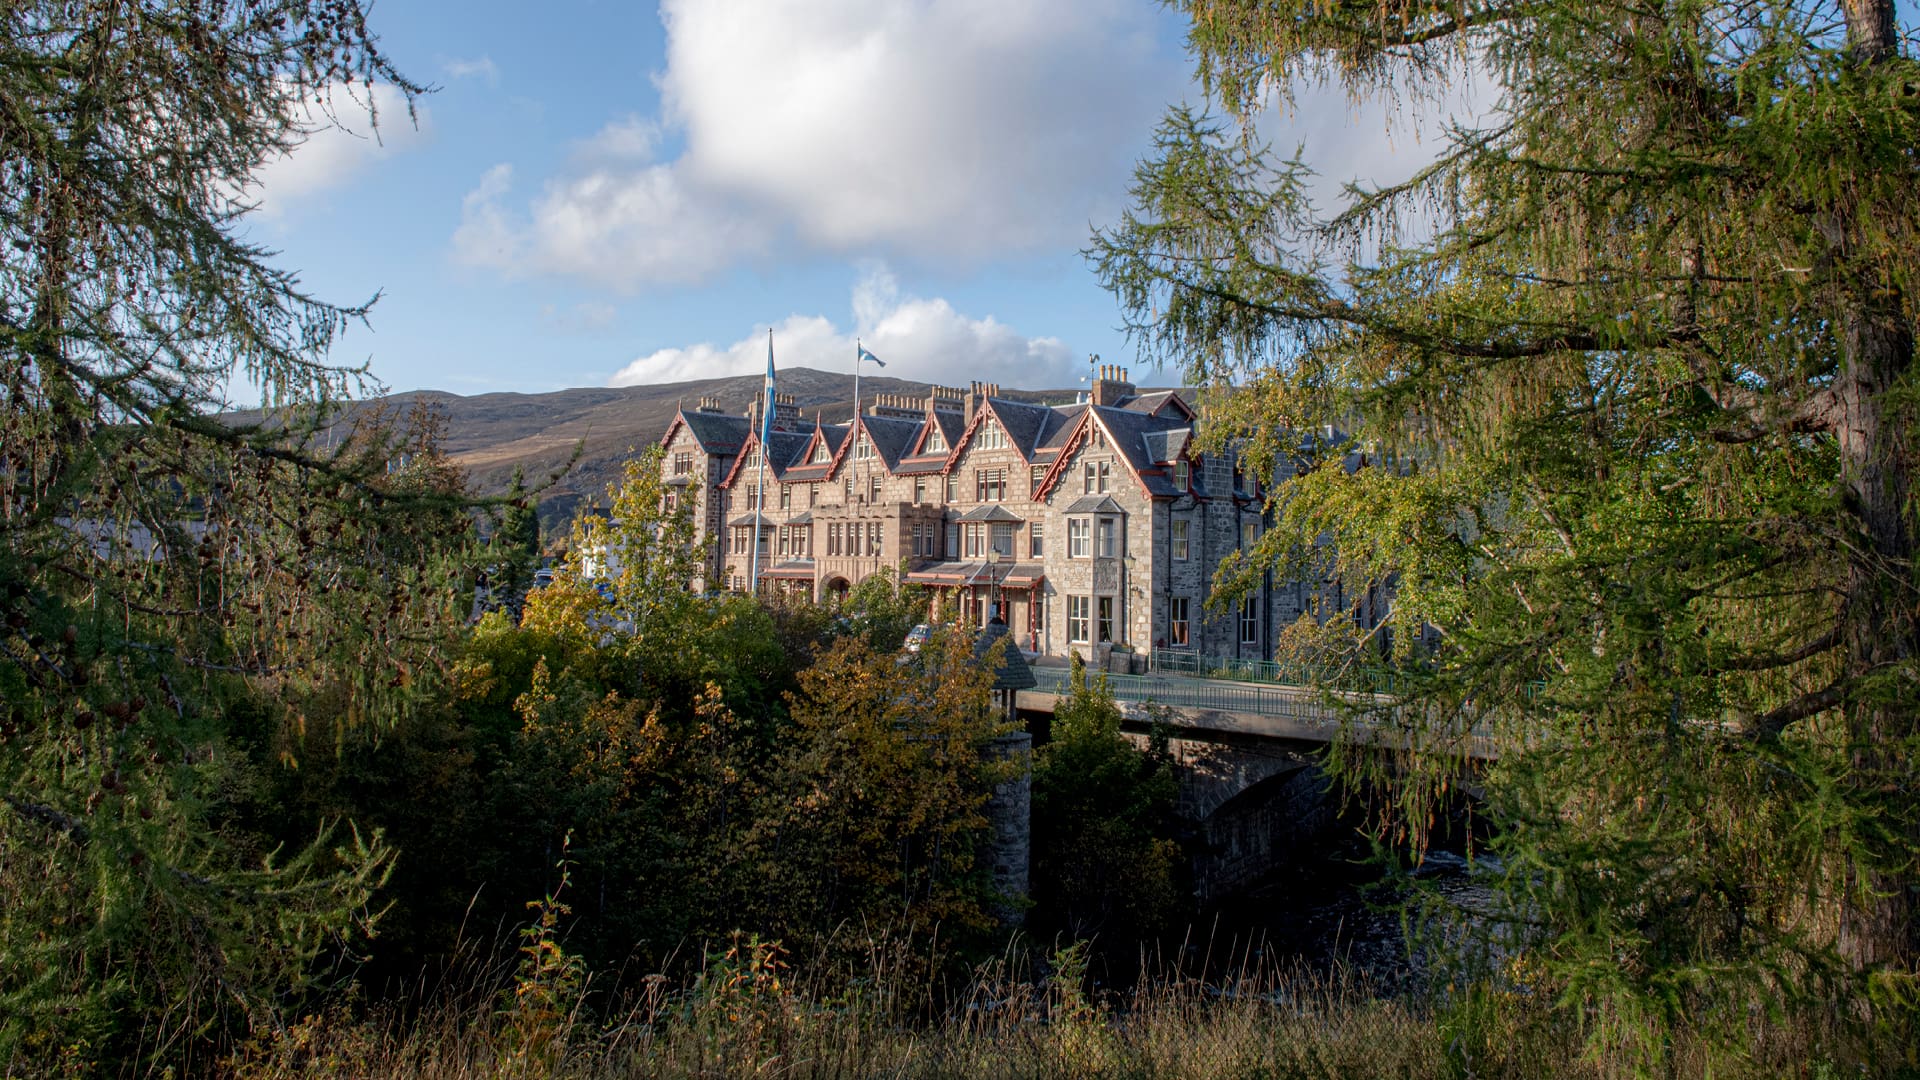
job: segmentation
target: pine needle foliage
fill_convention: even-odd
[[[1895,1027],[1911,1021],[1919,946],[1915,753],[1920,653],[1912,488],[1920,199],[1920,72],[1890,0],[1612,3],[1209,3],[1185,3],[1200,76],[1219,115],[1172,110],[1137,175],[1134,210],[1089,251],[1145,352],[1205,382],[1242,384],[1216,402],[1218,438],[1243,438],[1257,461],[1296,457],[1297,475],[1269,493],[1272,527],[1228,583],[1273,568],[1394,584],[1391,619],[1411,688],[1368,719],[1406,728],[1397,755],[1347,747],[1337,763],[1393,784],[1382,826],[1411,840],[1461,766],[1461,740],[1494,738],[1505,750],[1484,784],[1515,919],[1531,924],[1556,980],[1602,1038],[1687,1020],[1739,1040],[1751,1012],[1811,997]],[[1435,163],[1394,187],[1353,188],[1331,213],[1312,203],[1306,150],[1285,161],[1259,140],[1261,112],[1313,82],[1337,82],[1355,96],[1425,100],[1478,75],[1498,88],[1485,116],[1449,125]],[[1297,434],[1331,424],[1353,435],[1345,444],[1303,443]]]
[[[411,710],[436,673],[436,656],[472,604],[460,555],[468,524],[457,477],[437,451],[439,421],[430,413],[341,415],[335,403],[372,385],[364,370],[329,366],[327,347],[368,309],[316,300],[241,231],[253,174],[380,83],[417,92],[383,57],[353,0],[79,0],[0,3],[0,1064],[24,1072],[194,1060],[206,1037],[242,1023],[271,1023],[370,929],[392,850],[344,822],[262,823],[250,818],[266,762],[292,756],[302,731],[372,732]],[[220,417],[230,389],[252,385],[271,408],[268,421],[248,427]]]

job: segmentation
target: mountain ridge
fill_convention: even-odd
[[[405,391],[370,401],[404,406],[420,400],[432,404],[446,419],[443,445],[450,459],[467,473],[470,492],[493,496],[508,491],[515,468],[523,469],[529,486],[548,484],[541,493],[539,516],[548,535],[563,527],[582,506],[600,502],[627,458],[659,440],[681,405],[714,396],[726,413],[740,416],[764,388],[764,375],[755,374],[621,387],[588,387],[534,394],[499,392],[466,396],[438,390]],[[796,367],[778,372],[778,392],[789,395],[807,418],[843,423],[853,415],[852,375]],[[859,381],[863,400],[882,393],[924,397],[935,383],[865,374]],[[1079,390],[1023,390],[1001,387],[999,397],[1052,404],[1074,401]],[[573,469],[562,472],[578,446],[581,454]]]

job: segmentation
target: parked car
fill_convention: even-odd
[[[552,585],[554,578],[554,571],[549,568],[541,568],[534,572],[532,587],[536,589],[543,588]]]
[[[918,653],[925,644],[932,639],[933,632],[933,626],[924,623],[915,625],[906,635],[903,647],[908,653]]]

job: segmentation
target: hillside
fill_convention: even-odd
[[[400,405],[424,398],[444,410],[448,423],[446,447],[455,461],[467,470],[475,493],[494,494],[507,490],[515,467],[523,468],[530,484],[542,482],[564,468],[578,446],[581,456],[573,469],[557,477],[542,497],[540,516],[548,533],[563,528],[583,501],[599,500],[629,455],[659,439],[682,402],[690,404],[705,396],[717,397],[726,411],[739,416],[762,390],[763,376],[753,375],[617,388],[579,388],[543,394],[502,393],[462,396],[432,390],[398,394],[387,400]],[[779,372],[779,391],[792,395],[805,416],[823,415],[829,421],[844,421],[852,415],[852,376],[798,368]],[[861,380],[862,398],[881,393],[924,395],[929,383],[869,375]],[[1029,391],[1003,389],[1003,395],[1012,399],[1055,402],[1073,400],[1075,390]]]

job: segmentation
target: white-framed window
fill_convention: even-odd
[[[945,551],[948,558],[957,558],[960,550],[960,526],[956,523],[951,523],[946,526],[945,533]]]
[[[1189,644],[1189,599],[1185,597],[1173,597],[1168,600],[1168,630],[1167,641],[1170,646],[1185,646]]]
[[[1089,643],[1090,617],[1089,619],[1090,598],[1085,596],[1068,596],[1067,601],[1067,629],[1069,641],[1076,643]]]
[[[1107,493],[1111,479],[1111,461],[1090,461],[1083,464],[1083,494]]]
[[[1001,502],[1005,499],[1007,470],[1002,467],[998,468],[976,470],[976,501],[985,502]]]
[[[957,502],[959,498],[959,477],[957,473],[947,473],[945,480],[945,501],[949,503]]]
[[[985,528],[982,523],[971,522],[965,524],[963,532],[964,540],[964,546],[963,551],[964,557],[971,559],[984,557],[986,537]]]
[[[859,461],[871,461],[875,456],[875,449],[863,430],[856,442],[854,449],[854,458]]]
[[[1259,601],[1258,594],[1245,596],[1242,601],[1239,618],[1240,640],[1242,644],[1259,644]]]
[[[1171,558],[1176,561],[1188,561],[1190,554],[1190,522],[1186,520],[1176,519],[1170,523],[1171,531]]]
[[[927,484],[924,477],[916,477],[914,481],[913,494],[913,501],[917,504],[926,502],[926,490]]]
[[[1047,465],[1031,465],[1030,470],[1030,483],[1029,487],[1030,497],[1037,498],[1047,472]]]
[[[924,443],[923,453],[932,453],[945,452],[948,448],[942,429],[936,424],[932,424]]]
[[[1114,628],[1115,598],[1111,596],[1097,597],[1097,640],[1104,643],[1114,641]]]
[[[1044,554],[1044,546],[1043,523],[1035,522],[1029,526],[1029,558],[1040,559]]]
[[[1011,523],[993,523],[990,528],[990,540],[991,550],[998,552],[1003,558],[1011,558],[1014,554],[1014,543],[1016,526]]]
[[[1090,557],[1090,544],[1091,522],[1085,518],[1069,518],[1068,523],[1068,544],[1067,557],[1074,559],[1081,559]]]
[[[1185,492],[1190,488],[1191,480],[1191,472],[1189,462],[1183,458],[1175,462],[1173,466],[1173,485],[1178,491]]]
[[[851,505],[853,501],[854,489],[854,479],[852,471],[850,470],[843,474],[843,494],[844,500],[847,505]]]
[[[1005,433],[995,419],[989,418],[982,423],[975,437],[975,444],[979,447],[985,449],[1005,449],[1009,444]]]
[[[779,505],[782,510],[787,510],[791,509],[792,501],[792,490],[791,485],[785,484],[781,484],[780,491]]]
[[[1118,557],[1119,521],[1111,517],[1102,517],[1097,519],[1096,536],[1096,549],[1098,557],[1108,559]]]
[[[884,534],[883,523],[879,521],[873,521],[868,524],[868,555],[877,557],[884,555]]]
[[[881,492],[882,478],[879,474],[869,474],[867,501],[872,504],[879,501]]]
[[[1241,521],[1241,548],[1250,549],[1256,544],[1258,533],[1258,522],[1250,519]]]
[[[824,463],[831,459],[831,452],[824,438],[817,438],[809,455],[809,463]]]
[[[693,456],[691,452],[678,452],[674,454],[673,465],[673,472],[675,476],[686,475],[692,471],[692,462]]]

